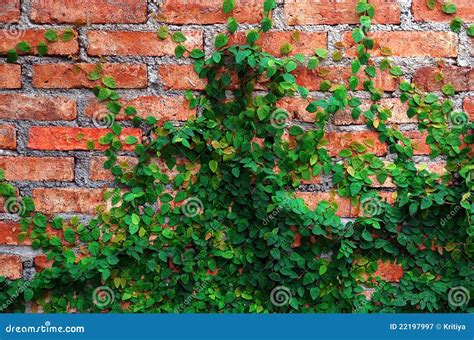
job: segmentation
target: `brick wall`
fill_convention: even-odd
[[[46,214],[79,215],[85,219],[94,213],[94,207],[100,203],[103,189],[111,186],[110,177],[101,167],[101,150],[89,151],[86,143],[89,139],[96,140],[107,132],[94,119],[103,110],[89,90],[95,84],[87,79],[87,74],[102,57],[106,57],[105,74],[114,76],[126,102],[137,107],[141,116],[152,115],[160,121],[185,119],[198,114],[187,107],[182,95],[185,89],[202,90],[205,84],[193,73],[190,60],[177,60],[174,56],[175,43],[158,39],[155,32],[163,24],[168,25],[171,31],[181,30],[186,33],[188,48],[202,48],[211,53],[214,35],[225,30],[226,16],[221,13],[221,0],[0,0],[0,54],[5,55],[6,51],[22,40],[37,44],[47,29],[54,28],[61,31],[71,27],[76,35],[72,41],[52,43],[47,56],[22,55],[17,64],[5,64],[5,58],[0,58],[0,167],[5,169],[6,179],[15,184],[20,194],[32,196],[38,209]],[[373,0],[377,10],[373,36],[376,41],[375,55],[380,57],[382,48],[390,48],[395,62],[405,71],[408,78],[428,90],[440,91],[440,83],[433,82],[434,74],[442,70],[445,82],[453,82],[456,88],[456,110],[465,109],[474,120],[474,75],[472,67],[473,39],[468,37],[464,29],[458,35],[449,30],[450,17],[442,13],[440,0],[435,10],[428,10],[424,0]],[[320,66],[328,72],[300,70],[297,74],[300,84],[308,87],[316,98],[324,94],[317,92],[322,79],[344,80],[350,72],[350,58],[355,55],[349,32],[358,19],[355,10],[356,0],[279,0],[274,16],[275,28],[259,41],[266,51],[279,55],[280,46],[290,41],[293,31],[299,31],[300,40],[293,43],[293,53],[312,54],[315,48],[327,48],[332,54],[336,49],[337,41],[345,44],[343,63],[327,60]],[[29,277],[46,264],[44,258],[30,248],[27,240],[18,245],[17,235],[20,230],[13,215],[2,213],[0,217],[0,274],[10,278]],[[397,96],[395,81],[388,74],[380,74],[375,82],[388,92],[382,103],[395,112],[390,122],[407,131],[417,146],[416,155],[420,161],[429,161],[423,135],[417,131],[415,122],[407,117],[399,101],[391,99]],[[349,112],[340,112],[334,117],[327,135],[332,156],[354,140],[377,139],[376,135],[365,128],[363,118],[354,122]],[[360,208],[330,192],[330,178],[316,178],[303,187],[299,195],[312,207],[321,199],[336,201],[340,206],[339,215],[350,220],[360,213]],[[263,0],[237,0],[234,16],[249,28],[260,20]],[[300,124],[310,123],[312,118],[296,98],[281,103]],[[471,0],[453,0],[458,9],[457,15],[467,22],[474,22],[474,11]],[[402,273],[397,265],[381,264],[380,275],[387,280],[397,281]],[[141,130],[132,128],[126,117],[121,117],[127,135],[141,136]],[[391,180],[378,186],[388,200],[393,200]],[[371,150],[387,161],[387,147],[376,142]],[[431,165],[436,171],[443,172],[438,162]],[[124,157],[133,155],[129,150],[122,153]]]

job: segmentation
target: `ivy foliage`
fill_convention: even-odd
[[[132,137],[125,138],[125,144],[134,145],[137,163],[129,166],[117,157],[124,146],[120,138],[123,129],[116,121],[100,143],[108,146],[104,167],[113,173],[117,187],[106,194],[109,207],[100,208],[96,217],[87,223],[56,218],[49,222],[46,216],[36,213],[31,198],[22,198],[20,215],[23,228],[22,238],[30,237],[34,248],[42,248],[53,266],[37,274],[31,282],[0,280],[5,287],[0,293],[0,304],[5,303],[23,287],[22,293],[7,308],[12,311],[22,311],[26,302],[34,301],[47,312],[74,310],[85,312],[249,312],[449,312],[470,311],[468,304],[452,304],[449,291],[457,287],[471,289],[474,207],[472,197],[474,170],[471,151],[473,126],[464,112],[455,112],[452,85],[445,85],[442,93],[424,93],[403,79],[403,71],[388,59],[376,63],[369,54],[375,43],[369,34],[375,7],[364,0],[359,0],[356,10],[360,17],[360,25],[351,32],[358,52],[351,65],[352,73],[346,84],[322,81],[317,101],[309,90],[297,84],[295,73],[304,68],[319,69],[329,53],[319,48],[311,58],[293,53],[290,41],[281,48],[285,57],[277,58],[263,51],[255,42],[272,27],[271,14],[276,5],[274,0],[265,0],[261,28],[248,30],[244,44],[229,44],[229,37],[238,30],[238,23],[232,16],[228,22],[228,33],[216,36],[215,51],[210,56],[198,49],[189,51],[181,44],[187,37],[162,27],[157,33],[157,39],[171,39],[177,43],[176,55],[194,58],[194,71],[208,83],[202,93],[186,92],[190,107],[199,109],[199,116],[179,126],[169,122],[160,125],[153,116],[142,120],[134,107],[123,107],[113,79],[103,75],[100,66],[88,76],[92,80],[102,79],[103,85],[94,89],[95,94],[108,108],[113,117],[123,112],[131,116],[135,125],[147,129],[149,137],[141,143]],[[441,176],[415,164],[413,145],[405,133],[388,123],[393,113],[379,103],[385,93],[374,84],[374,77],[382,70],[388,70],[399,82],[400,100],[407,105],[407,116],[417,118],[419,130],[426,133],[433,160],[446,162],[446,173]],[[335,113],[351,109],[354,120],[364,116],[368,129],[375,131],[392,156],[384,161],[369,151],[376,141],[355,141],[335,158],[328,151],[325,130]],[[331,192],[361,205],[363,215],[348,222],[337,216],[337,204],[322,200],[312,210],[295,193],[302,183],[316,176],[331,178],[334,186]],[[298,97],[307,101],[307,111],[314,114],[315,124],[296,123],[279,103],[287,97]],[[380,259],[403,265],[404,274],[399,284],[386,283],[375,275]],[[396,189],[388,194],[394,202],[387,202],[375,186],[391,179]],[[285,304],[275,303],[274,290],[283,286],[288,298]],[[111,295],[106,304],[95,301],[98,287]],[[11,185],[2,182],[0,189],[3,196],[14,197],[15,191]],[[370,106],[360,106],[359,88],[370,96]],[[224,0],[223,12],[233,14],[234,1]],[[366,288],[376,288],[370,302],[363,293]]]

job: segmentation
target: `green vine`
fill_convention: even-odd
[[[71,309],[83,312],[244,312],[464,312],[471,310],[468,305],[452,303],[451,290],[460,287],[471,290],[473,245],[472,237],[474,166],[472,159],[473,127],[465,113],[454,111],[452,84],[444,84],[443,95],[422,92],[403,79],[403,72],[388,59],[377,62],[369,54],[375,43],[369,33],[376,9],[365,0],[358,0],[357,9],[361,24],[351,32],[358,52],[351,66],[352,73],[346,85],[323,80],[320,90],[327,93],[327,98],[314,101],[309,90],[297,84],[295,73],[302,68],[316,69],[329,54],[320,48],[307,60],[302,54],[278,58],[264,52],[256,43],[261,35],[272,28],[271,13],[276,5],[274,0],[265,0],[262,27],[246,32],[246,44],[229,45],[229,36],[237,31],[238,23],[232,16],[228,22],[229,33],[216,36],[214,53],[208,57],[199,48],[189,51],[181,44],[186,38],[181,32],[171,34],[166,27],[159,29],[157,38],[177,41],[176,55],[194,58],[194,71],[208,83],[202,94],[186,93],[191,108],[198,108],[201,115],[179,127],[169,122],[160,126],[154,117],[140,119],[134,107],[123,107],[113,79],[103,75],[100,66],[88,76],[92,80],[103,80],[93,92],[108,108],[113,119],[122,112],[133,117],[133,123],[144,128],[151,137],[142,143],[133,137],[127,137],[124,143],[135,146],[137,164],[126,168],[117,155],[124,147],[120,137],[123,128],[116,122],[111,123],[111,131],[98,142],[107,146],[105,167],[115,176],[117,187],[105,195],[112,208],[102,208],[89,223],[56,218],[49,222],[46,216],[35,212],[33,201],[27,197],[22,198],[20,212],[23,239],[29,236],[35,249],[42,248],[53,266],[37,274],[31,282],[0,280],[6,286],[0,293],[0,305],[4,304],[22,287],[23,294],[8,306],[9,311],[23,311],[26,302],[34,301],[47,312],[64,312]],[[373,79],[380,70],[388,70],[399,82],[400,100],[407,104],[407,116],[417,118],[419,130],[426,133],[432,159],[446,161],[446,173],[440,176],[413,161],[413,145],[404,132],[388,124],[393,112],[379,104],[385,93],[375,86]],[[354,119],[364,116],[368,129],[376,132],[393,157],[384,161],[369,151],[376,141],[355,141],[335,158],[328,151],[325,129],[335,113],[350,109]],[[360,204],[363,215],[347,223],[337,216],[337,205],[323,200],[312,210],[294,193],[304,182],[321,175],[332,178],[332,193],[351,200],[354,206]],[[287,97],[300,97],[308,101],[307,112],[314,113],[315,123],[311,125],[290,122],[288,113],[278,105]],[[375,275],[380,259],[403,265],[404,274],[399,284],[387,283]],[[389,194],[394,202],[387,202],[376,188],[375,182],[383,183],[390,178],[396,189]],[[371,106],[363,109],[356,91],[361,86],[370,96]],[[0,190],[5,197],[14,197],[15,189],[4,181]],[[224,12],[232,13],[235,2],[224,0]],[[376,288],[369,301],[363,293],[366,288]],[[286,55],[293,50],[289,42],[281,48]],[[279,293],[289,298],[282,304]],[[158,160],[164,161],[168,169],[163,169]]]

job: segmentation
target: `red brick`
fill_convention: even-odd
[[[343,83],[348,84],[348,81],[351,75],[351,71],[350,67],[344,66],[332,66],[328,67],[320,67],[314,70],[310,70],[304,67],[300,67],[294,73],[297,78],[297,81],[300,86],[306,87],[310,90],[319,90],[322,81],[327,80],[331,81],[333,83]],[[374,83],[375,87],[380,88],[386,91],[395,91],[397,87],[397,80],[386,71],[382,72],[379,71],[374,79]],[[363,89],[363,82],[369,78],[361,71],[358,76],[359,78],[359,85],[357,89]]]
[[[402,265],[394,263],[388,262],[384,262],[380,260],[378,260],[378,268],[375,273],[371,274],[372,277],[380,277],[382,280],[390,282],[400,282],[400,281],[404,274]]]
[[[89,44],[88,51],[88,55],[111,55],[154,56],[175,56],[175,47],[179,44],[174,42],[169,38],[164,40],[159,39],[156,32],[128,31],[92,31],[88,33]],[[202,32],[196,31],[189,31],[184,33],[187,39],[183,44],[189,51],[196,48],[203,49],[203,36]]]
[[[235,10],[230,14],[224,14],[222,8],[222,0],[165,0],[161,6],[158,15],[158,19],[163,22],[175,24],[211,24],[227,22],[228,17],[231,15],[236,18],[239,23],[256,23],[260,22],[263,16],[263,2],[260,0],[235,0]]]
[[[448,66],[439,68],[427,66],[417,69],[413,79],[413,83],[425,90],[430,91],[439,91],[444,84],[452,83],[454,86],[457,92],[474,90],[474,69],[467,67],[458,67]],[[440,72],[444,77],[442,81],[436,82],[434,76]]]
[[[356,131],[352,132],[327,132],[326,137],[329,142],[327,149],[332,156],[337,156],[342,149],[346,148],[350,149],[353,143],[358,143],[364,145],[367,149],[366,153],[373,153],[379,156],[385,155],[387,152],[387,145],[381,142],[380,141],[376,132],[362,131]],[[368,142],[374,144],[373,147],[366,144]]]
[[[9,23],[18,22],[20,17],[20,0],[0,0],[0,22]]]
[[[338,1],[330,0],[286,0],[284,7],[287,23],[291,25],[324,24],[354,24],[359,22],[358,16],[356,12],[356,8],[357,0]],[[374,0],[370,2],[375,5],[376,13],[374,20],[377,23],[395,24],[400,22],[400,7],[396,0]]]
[[[47,30],[41,29],[42,30],[32,29],[13,31],[9,29],[0,30],[0,54],[5,54],[10,49],[15,46],[21,41],[25,41],[29,43],[31,47],[31,52],[27,53],[20,53],[23,54],[37,54],[36,46],[41,42],[45,41],[44,34]],[[77,32],[75,32],[75,38],[67,42],[63,42],[60,38],[57,42],[48,42],[48,55],[70,55],[78,53],[79,47],[77,37]],[[62,31],[58,31],[58,35],[62,33]]]
[[[83,24],[106,23],[144,23],[147,19],[147,0],[122,0],[118,1],[102,0],[84,0],[80,1],[74,0],[32,0],[32,7],[30,16],[32,21],[38,23],[66,23]]]
[[[474,121],[474,97],[469,97],[464,99],[464,111],[469,115],[470,119],[470,121]]]
[[[21,66],[14,64],[0,64],[0,88],[7,89],[17,89],[22,87],[21,74]]]
[[[185,121],[196,116],[196,109],[189,109],[189,102],[182,96],[173,97],[169,96],[141,96],[133,99],[120,101],[125,107],[130,106],[134,106],[138,111],[137,115],[143,118],[150,116],[154,117],[161,123],[171,120]],[[99,119],[103,117],[109,113],[104,104],[94,99],[90,101],[85,111],[88,116]],[[130,119],[130,117],[123,114],[121,114],[116,117],[117,120],[123,120]]]
[[[97,65],[91,64],[40,64],[33,66],[33,86],[39,88],[92,88],[102,83],[99,81],[89,81],[88,74],[96,69]],[[145,88],[147,85],[147,74],[146,65],[142,64],[107,64],[103,65],[103,75],[113,77],[116,81],[118,88]]]
[[[0,94],[0,119],[11,120],[32,120],[39,121],[74,120],[77,115],[76,103],[75,100],[65,97],[47,97],[43,96],[16,94],[10,93],[12,94]]]
[[[446,22],[450,22],[454,16],[450,14],[445,14],[442,10],[442,4],[449,1],[443,0],[436,0],[436,5],[435,9],[431,10],[426,6],[426,0],[413,0],[412,6],[412,10],[414,17],[415,21],[425,21]],[[457,7],[457,11],[455,15],[459,17],[464,21],[469,22],[474,22],[474,7],[471,0],[453,0],[448,2],[454,3]]]
[[[426,142],[426,140],[427,134],[419,131],[410,131],[405,133],[405,136],[409,137],[411,140],[415,155],[427,155],[431,153],[431,150],[429,146]]]
[[[392,111],[392,116],[386,122],[396,124],[409,123],[417,123],[417,118],[415,117],[409,118],[406,113],[408,106],[406,103],[402,103],[399,98],[382,98],[377,104],[383,109],[388,109]],[[369,109],[372,102],[370,101],[364,101],[360,107],[362,112],[358,119],[355,121],[352,117],[352,108],[348,108],[342,111],[335,112],[335,125],[365,125],[366,121],[365,117],[363,113]]]
[[[8,125],[0,125],[0,149],[16,149],[16,131],[15,127]]]
[[[5,169],[5,179],[8,181],[70,181],[74,180],[74,158],[44,157],[0,157],[0,168]]]
[[[38,211],[48,214],[52,214],[66,212],[88,214],[95,214],[97,207],[104,203],[103,195],[105,189],[74,188],[37,188],[32,190],[32,195],[37,211]]]
[[[307,106],[313,101],[318,99],[305,99],[298,97],[285,97],[278,102],[277,106],[287,111],[290,119],[299,120],[306,122],[310,122],[311,123],[315,121],[316,113],[311,113],[306,110]]]
[[[20,257],[16,255],[12,255],[0,254],[0,276],[3,276],[10,280],[14,280],[22,278],[22,274],[23,268],[22,263]]]
[[[350,199],[341,197],[334,193],[324,192],[297,192],[295,195],[296,198],[302,198],[305,202],[310,210],[314,210],[318,205],[322,201],[334,202],[338,205],[337,215],[341,217],[350,217],[351,215],[350,211],[351,207]]]
[[[158,74],[165,89],[185,90],[188,89],[200,90],[204,90],[206,85],[206,79],[200,79],[198,75],[194,70],[193,65],[160,65],[158,70]]]
[[[0,221],[0,245],[20,245],[19,239],[19,235],[21,232],[21,227],[18,222]],[[28,239],[20,244],[28,245],[32,244]]]
[[[315,48],[327,48],[327,32],[302,32],[298,31],[288,32],[289,31],[281,32],[273,32],[262,33],[260,38],[257,42],[258,45],[262,46],[262,50],[277,56],[282,56],[280,49],[284,44],[289,43],[292,45],[293,50],[289,55],[299,54],[314,55]],[[246,37],[243,31],[231,36],[229,44],[246,44]]]
[[[108,148],[108,146],[99,145],[98,140],[109,132],[109,129],[89,128],[65,127],[32,127],[30,130],[28,148],[38,150],[61,150],[65,151],[80,150],[88,150],[86,142],[89,140],[95,141],[95,150],[104,150]],[[121,139],[123,140],[128,136],[135,136],[141,142],[141,130],[134,128],[124,128],[122,132]],[[124,145],[124,150],[134,150],[134,145]]]
[[[456,57],[458,53],[457,44],[458,46],[458,38],[456,34],[452,32],[412,31],[385,31],[381,32],[375,32],[370,35],[375,40],[375,48],[369,52],[373,56],[381,56],[381,48],[389,48],[393,56],[408,57]],[[346,52],[347,56],[353,57],[357,57],[357,51],[356,44],[353,40],[351,32],[347,32],[344,36],[344,43],[347,48]]]
[[[34,261],[35,268],[37,272],[40,272],[46,269],[52,268],[52,266],[54,262],[54,260],[52,260],[48,261],[46,255],[37,255],[39,256],[35,256]]]

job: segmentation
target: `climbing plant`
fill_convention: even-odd
[[[198,109],[198,117],[178,126],[170,122],[161,124],[153,117],[140,119],[135,108],[121,105],[114,79],[103,75],[101,64],[88,76],[91,81],[103,81],[92,91],[110,112],[110,132],[98,142],[107,146],[105,167],[114,175],[117,186],[105,195],[106,202],[91,221],[82,224],[78,219],[49,218],[35,211],[33,200],[25,196],[19,203],[23,238],[30,237],[34,249],[42,248],[53,266],[37,274],[31,282],[1,280],[5,288],[0,293],[0,304],[4,303],[22,287],[23,294],[8,306],[9,311],[22,311],[26,302],[34,301],[47,312],[79,311],[84,312],[258,312],[468,312],[470,305],[458,303],[460,293],[469,295],[472,280],[473,226],[474,205],[471,194],[474,177],[472,124],[465,113],[454,111],[452,84],[445,84],[441,93],[425,93],[403,78],[403,72],[387,58],[377,63],[369,55],[375,44],[369,32],[376,8],[365,0],[359,0],[356,9],[361,23],[352,32],[358,56],[352,61],[350,78],[344,84],[323,80],[319,90],[327,95],[316,101],[309,90],[297,83],[295,73],[305,68],[324,75],[324,68],[317,67],[329,55],[325,49],[316,49],[314,56],[291,55],[291,42],[283,44],[281,59],[263,51],[257,42],[272,26],[271,14],[276,5],[274,0],[264,0],[264,16],[260,28],[247,31],[243,43],[232,43],[240,25],[232,16],[228,21],[228,32],[215,37],[215,52],[210,55],[199,49],[187,50],[183,43],[187,38],[180,32],[171,33],[165,26],[158,31],[157,39],[171,39],[179,44],[176,50],[177,57],[188,56],[194,60],[194,71],[208,83],[202,93],[186,92],[190,107]],[[414,162],[412,143],[404,132],[388,124],[393,112],[379,104],[385,93],[374,84],[375,75],[386,70],[398,81],[401,102],[406,103],[407,116],[417,118],[419,131],[426,132],[432,158],[446,160],[446,172],[441,176]],[[351,109],[354,120],[363,116],[369,129],[378,132],[378,140],[354,141],[334,158],[328,150],[325,130],[335,113]],[[361,206],[362,215],[348,222],[337,216],[337,204],[322,200],[311,210],[295,193],[302,183],[318,176],[332,179],[332,192]],[[296,124],[279,103],[287,97],[299,97],[307,101],[307,111],[315,116],[315,124]],[[404,274],[399,284],[385,283],[375,274],[379,258],[403,265]],[[135,125],[144,128],[148,137],[142,142],[130,136],[121,139],[122,127],[114,119],[121,113],[131,116]],[[116,156],[125,144],[134,146],[136,164],[126,164]],[[374,186],[390,179],[396,187],[387,201]],[[372,153],[375,143],[384,143],[393,157],[385,162]],[[16,190],[6,182],[0,185],[2,195],[13,198]],[[364,106],[357,94],[361,89],[370,95],[370,106]],[[235,1],[223,0],[223,12],[232,14]],[[376,288],[370,301],[363,293],[366,288]]]

